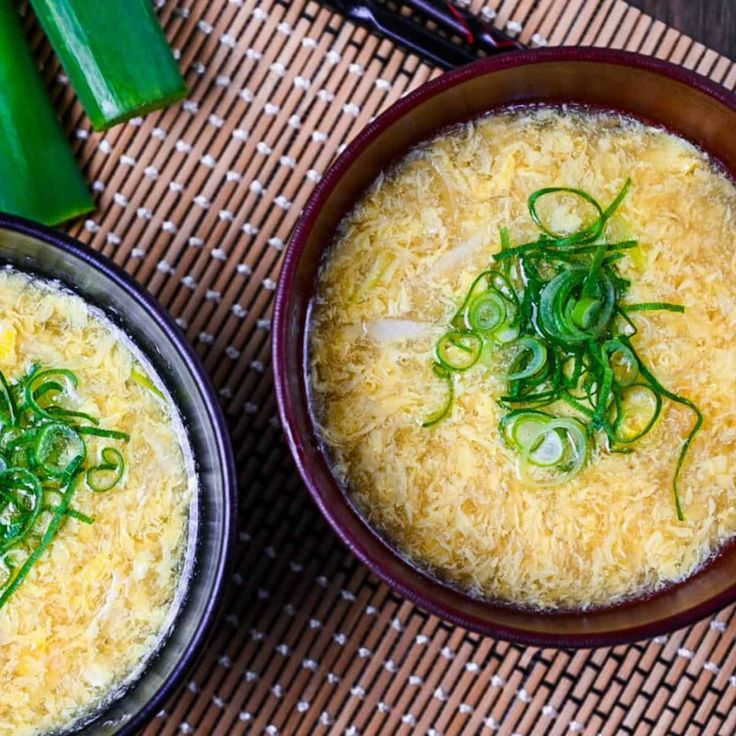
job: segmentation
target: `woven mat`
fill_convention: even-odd
[[[69,231],[122,265],[176,316],[213,377],[229,420],[240,471],[242,516],[227,613],[189,684],[164,709],[144,734],[468,734],[497,732],[501,734],[715,734],[736,733],[736,618],[733,607],[694,627],[632,646],[576,653],[512,646],[446,624],[400,599],[349,555],[319,516],[295,472],[278,425],[270,371],[269,317],[284,244],[309,194],[337,150],[377,112],[438,73],[415,58],[353,26],[315,3],[302,0],[157,0],[161,15],[191,87],[190,100],[175,108],[117,128],[104,135],[92,133],[52,55],[35,31],[33,37],[56,103],[97,196],[98,211]],[[736,84],[736,64],[617,0],[478,0],[470,5],[532,45],[589,44],[639,50],[694,68],[731,88]]]

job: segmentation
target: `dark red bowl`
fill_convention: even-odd
[[[278,402],[287,439],[302,477],[321,510],[343,541],[372,571],[413,602],[447,620],[488,635],[530,645],[566,647],[607,646],[654,636],[692,623],[736,600],[736,546],[727,546],[711,564],[687,580],[648,597],[590,611],[539,612],[474,598],[412,567],[360,517],[334,479],[318,443],[308,409],[306,377],[307,345],[306,327],[320,259],[333,238],[338,224],[377,175],[419,142],[428,139],[447,126],[471,119],[504,105],[542,103],[572,103],[619,111],[667,128],[700,145],[733,175],[736,170],[736,97],[701,76],[665,62],[625,52],[587,48],[560,48],[515,52],[473,64],[433,80],[399,101],[364,129],[334,163],[310,199],[293,234],[286,257],[276,299],[274,346],[274,365]]]

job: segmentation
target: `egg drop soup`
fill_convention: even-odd
[[[191,455],[178,413],[149,364],[128,339],[99,312],[57,284],[48,283],[16,271],[0,270],[0,370],[16,407],[10,410],[3,392],[0,407],[3,420],[2,465],[21,468],[0,473],[2,504],[0,531],[7,545],[0,561],[0,732],[4,736],[46,734],[82,723],[139,674],[173,622],[188,578],[196,518],[194,499],[196,485]],[[34,509],[30,491],[42,482],[39,515],[24,536],[16,528]],[[10,588],[19,570],[24,571],[37,551],[39,555],[13,593]],[[21,431],[31,440],[17,444]]]
[[[378,178],[341,225],[321,267],[310,327],[310,386],[313,416],[336,478],[370,524],[415,565],[473,594],[536,608],[589,608],[652,592],[687,577],[708,561],[736,531],[736,193],[732,180],[699,149],[671,133],[618,115],[573,108],[512,108],[457,127],[420,146]],[[503,265],[499,250],[529,244],[530,251],[554,253],[538,270],[549,282],[557,269],[582,268],[574,310],[556,315],[576,334],[597,320],[602,298],[593,283],[586,302],[584,279],[602,239],[618,245],[602,254],[621,303],[666,305],[632,311],[622,333],[641,360],[637,381],[651,386],[648,374],[666,391],[693,403],[696,409],[649,389],[662,405],[650,429],[629,447],[608,441],[603,426],[611,427],[616,374],[607,374],[618,348],[605,342],[600,358],[582,358],[578,403],[530,404],[530,409],[578,423],[586,449],[577,472],[561,476],[563,482],[535,482],[545,465],[563,464],[562,430],[523,452],[504,437],[503,423],[515,406],[507,374],[493,369],[494,356],[505,349],[502,338],[477,350],[459,311],[480,274]],[[535,201],[544,232],[530,215],[529,195],[557,186],[585,192],[605,209],[622,193],[622,198],[597,237],[565,237],[591,228],[596,213],[585,198],[558,191]],[[498,286],[508,310],[519,312],[532,277],[515,272],[516,303]],[[677,482],[681,520],[675,505],[673,480],[685,440],[694,429],[697,409],[704,419],[684,457]],[[443,367],[443,352],[474,356],[471,368]],[[564,366],[539,378],[539,392],[570,375]],[[560,349],[547,329],[545,333],[545,357]],[[460,343],[440,343],[456,325]],[[586,265],[568,252],[576,238]],[[520,467],[531,459],[538,466],[531,475]],[[585,374],[595,369],[599,378],[586,384]],[[486,305],[485,319],[494,319],[493,306]],[[581,351],[599,349],[581,341]],[[534,362],[534,348],[522,362]]]

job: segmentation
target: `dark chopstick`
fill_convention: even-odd
[[[445,69],[458,67],[477,59],[477,55],[471,50],[461,45],[455,44],[407,17],[392,12],[371,0],[325,0],[324,4],[341,13],[358,24],[363,25],[415,53],[430,63]]]
[[[513,39],[472,13],[450,2],[444,2],[440,0],[403,0],[406,5],[423,14],[450,32],[463,38],[469,47],[483,51],[487,55],[494,55],[505,51],[522,49],[523,45],[517,40]]]
[[[398,12],[394,12],[375,0],[324,0],[324,4],[341,13],[352,20],[388,38],[420,56],[430,63],[445,69],[452,69],[476,60],[482,56],[494,55],[511,50],[523,48],[522,44],[504,34],[470,13],[450,3],[439,0],[404,0],[403,4],[418,14],[422,19],[434,22],[448,34],[460,37],[462,41],[457,43],[431,30],[419,22]]]

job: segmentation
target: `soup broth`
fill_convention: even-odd
[[[321,269],[310,331],[310,377],[314,416],[337,478],[367,518],[412,562],[473,593],[536,608],[587,608],[656,590],[694,573],[736,532],[736,191],[733,183],[702,151],[675,135],[618,115],[570,108],[539,107],[504,111],[458,127],[419,147],[377,181],[344,221]],[[482,362],[453,374],[452,409],[439,421],[429,421],[447,401],[447,378],[436,371],[438,345],[478,275],[491,266],[505,236],[512,246],[539,242],[540,228],[529,215],[529,196],[548,186],[572,188],[588,193],[604,208],[622,192],[627,194],[604,227],[609,242],[636,242],[614,263],[629,302],[681,304],[686,313],[651,308],[630,315],[638,331],[630,342],[664,388],[696,403],[705,420],[685,457],[677,485],[684,518],[678,519],[673,498],[673,477],[683,443],[696,419],[689,406],[663,398],[659,418],[630,450],[614,451],[598,432],[580,472],[558,484],[537,484],[520,473],[519,452],[504,441],[500,428],[509,409],[500,405],[508,384]],[[590,206],[578,196],[556,196],[537,201],[540,216],[551,233],[579,233],[590,221]],[[574,407],[554,407],[557,416],[577,416]],[[555,458],[555,447],[534,450]]]

